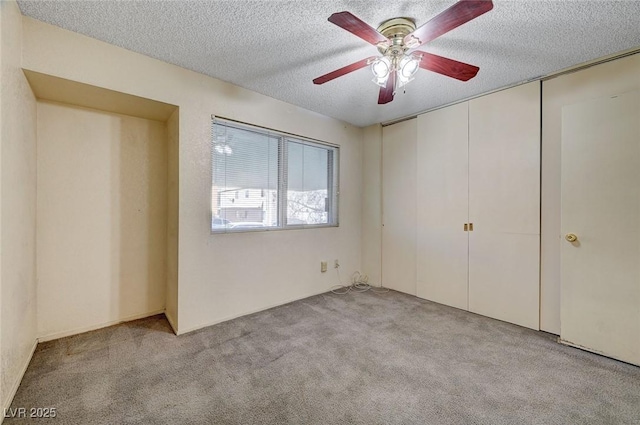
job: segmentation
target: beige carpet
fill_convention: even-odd
[[[385,294],[353,293],[343,296],[327,293],[176,337],[162,315],[39,345],[11,407],[56,407],[57,419],[6,419],[5,424],[321,424],[598,424],[640,424],[640,368],[557,344],[555,337],[391,291]]]

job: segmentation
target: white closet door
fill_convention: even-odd
[[[468,309],[468,232],[464,231],[463,225],[468,222],[468,101],[456,105],[418,116],[417,171],[417,296],[440,303],[463,309]]]
[[[403,292],[415,295],[416,291],[416,143],[417,119],[413,119],[383,128],[382,151],[382,169],[383,217],[382,240],[382,282],[384,286]]]
[[[640,122],[640,95],[637,90],[623,94],[590,100],[562,108],[562,190],[561,323],[561,337],[563,342],[625,361],[640,365]],[[566,241],[564,235],[574,233],[578,238],[573,242]]]
[[[474,226],[474,231],[469,233],[469,310],[476,313],[539,330],[539,281],[540,165],[540,85],[536,82],[527,84],[471,100],[469,106],[469,219]]]

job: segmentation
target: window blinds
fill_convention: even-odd
[[[279,229],[338,225],[338,165],[339,147],[261,128],[233,122],[214,117],[212,121],[212,192],[211,205],[212,217],[211,228],[213,232]]]

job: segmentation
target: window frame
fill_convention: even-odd
[[[275,226],[261,227],[227,228],[213,229],[214,211],[213,206],[214,202],[212,189],[209,199],[209,226],[211,235],[257,232],[264,232],[339,227],[340,185],[340,145],[291,133],[281,131],[261,126],[246,123],[216,115],[211,115],[210,157],[211,165],[210,183],[213,187],[214,180],[214,130],[217,122],[231,128],[254,132],[264,135],[278,138],[278,209],[277,213],[279,225]],[[332,161],[328,159],[327,164],[328,194],[328,223],[308,224],[286,224],[288,195],[288,182],[286,169],[288,165],[288,142],[297,143],[314,147],[326,149],[329,155],[334,157]],[[331,219],[335,216],[335,220]]]

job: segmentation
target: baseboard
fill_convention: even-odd
[[[26,371],[31,361],[37,346],[38,342],[37,338],[34,342],[29,355],[21,370],[17,380],[13,384],[9,392],[9,396],[7,398],[3,403],[3,412],[6,412],[9,408],[15,396]],[[1,425],[4,419],[4,414],[0,416],[0,423]]]
[[[164,312],[165,317],[169,323],[174,333],[174,334],[178,335],[178,329],[173,318],[168,314],[166,310]]]
[[[129,316],[119,319],[94,325],[78,328],[68,331],[59,332],[43,336],[37,338],[38,342],[44,342],[62,338],[87,332],[122,323],[140,319],[164,313],[165,309]]]
[[[558,335],[557,342],[563,345],[582,350],[583,351],[599,355],[605,357],[631,365],[640,367],[640,363],[634,363],[627,359],[623,359],[619,357],[597,350],[587,347],[565,340]]]
[[[562,339],[559,335],[557,341],[558,343],[585,351],[605,356],[603,352],[594,350],[589,348],[572,342],[567,340]]]
[[[182,335],[204,328],[211,326],[237,318],[269,309],[318,295],[330,292],[327,288],[317,292],[314,292],[300,297],[288,299],[284,301],[265,306],[257,309],[247,311],[237,314],[229,316],[189,328],[176,332],[176,335]]]

